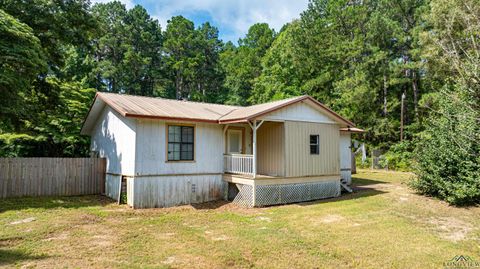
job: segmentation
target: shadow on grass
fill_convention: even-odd
[[[376,184],[391,183],[389,182],[376,179],[369,179],[356,177],[352,177],[352,185],[355,186],[364,186]]]
[[[344,193],[342,192],[341,196],[337,197],[324,199],[298,203],[301,206],[305,206],[317,204],[322,204],[336,202],[340,201],[353,200],[377,195],[385,193],[384,191],[373,189],[364,189],[360,190],[357,190],[352,193]]]
[[[191,204],[191,206],[197,210],[204,210],[217,209],[231,203],[230,201],[222,200],[218,200],[216,201],[207,202],[203,203]]]
[[[114,201],[104,196],[98,195],[86,195],[88,196],[52,197],[24,197],[0,199],[0,213],[11,210],[37,209],[35,208],[44,209],[67,208],[76,208],[96,206],[104,206],[108,204],[114,203]]]
[[[0,249],[0,266],[11,265],[23,261],[28,261],[39,260],[44,259],[50,257],[47,255],[34,255],[28,254],[19,250],[12,250]]]

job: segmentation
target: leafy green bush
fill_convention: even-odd
[[[388,169],[394,170],[405,171],[411,171],[413,164],[413,157],[414,143],[410,141],[405,141],[392,145],[390,148],[385,154],[384,162],[384,166],[388,166]]]
[[[371,166],[371,157],[370,159],[367,155],[367,158],[364,163],[362,163],[361,156],[361,154],[359,154],[355,156],[356,166],[357,168],[361,168],[365,169],[366,168],[370,168]]]
[[[415,153],[418,164],[416,171],[418,176],[410,185],[421,193],[441,198],[452,204],[458,205],[475,204],[480,202],[480,134],[477,121],[480,117],[480,113],[468,104],[472,101],[458,93],[460,89],[455,92],[442,93],[439,112],[432,115],[421,138]]]

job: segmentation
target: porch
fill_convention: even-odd
[[[247,124],[240,123],[224,126],[225,149],[223,157],[223,169],[226,174],[232,174],[254,179],[259,178],[268,178],[281,177],[285,176],[285,133],[284,122],[277,122],[260,120],[260,121],[255,120]]]
[[[286,122],[262,121],[254,121],[244,125],[238,124],[224,127],[225,140],[224,167],[223,181],[228,183],[228,200],[246,207],[254,207],[307,201],[339,196],[340,192],[340,174],[327,171],[319,171],[303,169],[306,165],[317,167],[323,163],[308,159],[315,158],[310,156],[308,140],[310,133],[321,133],[317,130],[307,130],[298,135],[295,133],[287,138]],[[300,152],[297,156],[306,156],[304,160],[288,159],[287,151],[292,152]],[[303,168],[287,170],[287,167],[298,167]],[[290,130],[299,128],[295,124]],[[298,142],[299,135],[304,138]]]

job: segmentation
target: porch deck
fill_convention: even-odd
[[[290,184],[309,183],[340,180],[342,176],[338,175],[327,175],[315,176],[293,177],[278,176],[260,175],[255,176],[247,174],[239,174],[229,173],[225,172],[223,176],[223,180],[230,183],[250,185],[275,185]]]

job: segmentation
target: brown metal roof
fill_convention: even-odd
[[[179,119],[212,122],[217,122],[220,117],[240,107],[233,106],[176,100],[159,98],[148,97],[108,93],[97,93],[97,98],[101,99],[110,106],[125,117],[159,118],[170,119]]]
[[[194,121],[218,123],[224,124],[228,123],[245,122],[249,121],[287,106],[299,102],[307,102],[328,114],[337,121],[347,125],[353,127],[353,123],[342,117],[324,105],[307,95],[261,104],[245,107],[205,103],[158,98],[119,94],[98,92],[82,127],[81,134],[87,134],[93,126],[97,114],[105,104],[109,106],[125,117],[147,118],[177,120],[182,121]]]
[[[359,128],[353,127],[350,127],[346,128],[340,128],[340,131],[343,132],[358,133],[362,133],[366,131],[364,130]]]
[[[329,108],[308,95],[302,95],[304,96],[295,97],[287,99],[266,103],[245,107],[241,107],[236,109],[231,112],[220,118],[219,123],[226,123],[245,122],[272,112],[292,104],[304,101],[311,102],[315,106],[326,112],[338,121],[340,121],[350,126],[354,126],[354,124],[346,119],[342,117]]]

